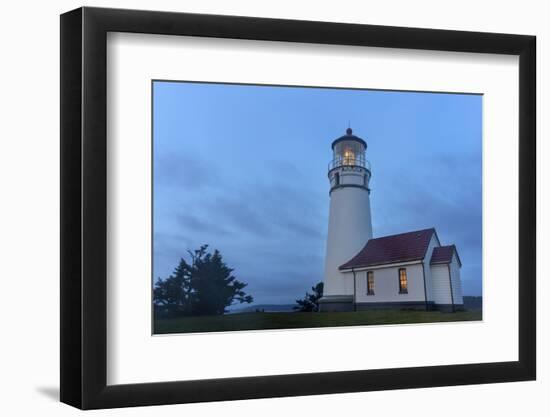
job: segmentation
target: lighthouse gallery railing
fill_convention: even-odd
[[[347,157],[339,157],[341,158],[336,158],[331,161],[328,166],[329,171],[336,168],[348,166],[349,167],[361,167],[365,168],[370,171],[371,169],[370,162],[364,158],[358,157],[351,158]]]

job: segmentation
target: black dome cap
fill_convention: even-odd
[[[362,139],[357,136],[353,135],[353,131],[349,126],[346,130],[346,135],[340,137],[333,141],[331,147],[332,145],[332,150],[334,150],[335,145],[340,142],[348,140],[352,140],[356,141],[360,143],[364,146],[366,151],[367,145],[367,143]]]

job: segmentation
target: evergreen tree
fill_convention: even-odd
[[[250,303],[254,300],[251,295],[247,295],[243,289],[248,285],[239,281],[232,275],[233,269],[228,267],[223,260],[221,253],[217,249],[212,253],[207,252],[207,244],[192,252],[188,250],[191,260],[191,264],[182,259],[170,277],[165,280],[159,279],[155,285],[154,292],[154,301],[155,305],[162,307],[167,311],[172,311],[177,315],[221,315],[228,311],[225,308],[235,303]]]
[[[155,306],[159,307],[166,315],[171,316],[187,315],[192,312],[193,300],[193,293],[190,282],[191,278],[190,273],[191,267],[182,257],[179,263],[170,276],[164,280],[159,277],[155,284],[153,292],[153,299]]]
[[[318,282],[315,286],[311,288],[313,292],[312,294],[306,292],[305,298],[296,300],[297,306],[292,307],[296,310],[304,312],[315,312],[319,311],[319,305],[318,301],[323,295],[323,288],[324,286],[322,282]]]

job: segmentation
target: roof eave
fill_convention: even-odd
[[[434,262],[430,262],[430,265],[440,265],[449,264],[453,261],[438,261]]]
[[[422,258],[421,257],[422,260],[426,259],[428,252],[427,254],[429,246],[430,248],[430,243],[433,236],[435,235],[436,240],[438,245],[441,246],[439,238],[436,231],[435,227],[434,227],[425,230],[430,230],[431,232],[431,234],[426,246],[424,250],[424,254]]]
[[[462,267],[462,262],[458,253],[458,251],[455,244],[452,245],[454,254],[456,255],[459,266],[460,267]]]
[[[396,261],[376,263],[377,264],[357,265],[346,267],[343,266],[345,265],[340,266],[338,269],[343,272],[348,272],[353,270],[362,269],[368,269],[368,268],[381,266],[388,265],[394,265],[406,263],[412,263],[421,262],[424,258],[415,258]]]

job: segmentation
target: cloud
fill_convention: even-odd
[[[225,185],[226,193],[217,197],[203,207],[201,216],[211,218],[224,225],[233,232],[273,239],[281,238],[309,240],[324,239],[326,226],[323,222],[319,221],[320,216],[318,208],[321,204],[317,196],[306,191],[301,191],[298,187],[286,186],[279,184],[271,184],[264,182],[256,182],[252,184],[239,184],[235,186]]]
[[[181,231],[185,231],[189,233],[210,233],[220,235],[226,235],[230,233],[227,229],[222,226],[219,222],[209,221],[207,217],[200,218],[196,215],[182,212],[176,214],[177,223],[181,226]]]
[[[271,233],[272,229],[271,224],[261,213],[261,207],[258,203],[244,197],[243,193],[236,192],[232,195],[217,198],[212,205],[211,203],[201,215],[210,216],[225,224],[235,232],[264,237],[268,237]]]
[[[167,186],[172,187],[183,188],[188,191],[198,190],[216,185],[219,179],[219,173],[213,164],[209,164],[207,159],[202,158],[199,154],[190,155],[177,153],[168,153],[160,155],[156,155],[154,166],[155,186],[165,187]]]

